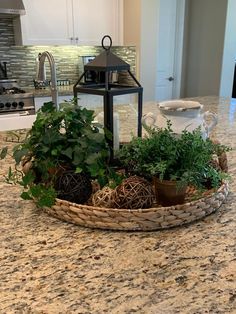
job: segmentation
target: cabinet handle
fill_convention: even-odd
[[[77,37],[74,39],[76,40],[76,44],[78,44],[78,42],[79,38]]]
[[[70,39],[72,42],[74,38],[72,37],[70,37]]]

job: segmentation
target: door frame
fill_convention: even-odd
[[[184,36],[185,18],[185,14],[186,0],[177,0],[176,13],[176,19],[175,38],[175,42],[174,61],[173,76],[174,78],[172,92],[172,99],[176,99],[180,98],[181,91],[182,77],[182,65],[183,61],[184,43]]]
[[[232,97],[232,90],[234,78],[234,70],[236,58],[236,44],[235,35],[233,31],[235,28],[236,23],[234,11],[236,6],[235,1],[231,0],[228,0],[226,17],[225,28],[225,34],[223,51],[222,62],[220,82],[219,93],[219,97]]]

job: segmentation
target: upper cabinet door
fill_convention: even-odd
[[[21,27],[22,44],[27,45],[48,45],[55,44],[59,45],[70,44],[73,38],[73,27],[72,4],[72,0],[39,0],[24,0],[26,15],[20,17]]]
[[[74,30],[74,34],[80,45],[101,45],[101,40],[104,35],[111,35],[114,45],[122,45],[122,40],[121,36],[122,32],[123,16],[122,12],[123,8],[122,4],[122,0],[73,0],[73,10]]]
[[[16,44],[33,45],[100,45],[103,35],[111,35],[114,45],[118,45],[122,44],[121,32],[122,26],[122,12],[123,8],[122,4],[123,0],[39,0],[24,0],[26,15],[20,17],[20,27],[15,21],[15,30]]]

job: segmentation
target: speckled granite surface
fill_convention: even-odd
[[[235,200],[236,187],[233,179],[231,185],[231,191],[225,203],[218,211],[202,220],[187,226],[156,232],[114,232],[88,229],[59,221],[36,209],[32,203],[23,201],[19,197],[19,188],[5,184],[2,176],[8,167],[8,163],[0,162],[0,313],[31,313],[35,314],[68,313],[94,313],[98,314],[107,313],[173,314],[178,313],[198,314],[203,313],[221,314],[226,313],[236,313],[236,211]],[[213,135],[225,144],[236,145],[236,105],[230,105],[229,100],[212,97],[204,97],[199,99],[209,109],[218,113],[219,123]],[[235,149],[228,154],[230,172],[234,176],[236,172],[236,154]],[[145,111],[154,110],[153,104],[145,104]]]

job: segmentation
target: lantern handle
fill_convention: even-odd
[[[105,35],[102,39],[102,40],[101,44],[102,42],[102,47],[106,50],[110,50],[110,49],[112,45],[112,39],[109,35]],[[107,47],[104,46],[104,42],[105,38],[109,38],[110,42],[110,45]]]

